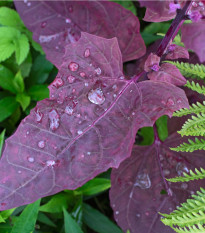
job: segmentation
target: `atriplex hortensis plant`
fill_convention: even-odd
[[[110,2],[87,1],[81,2],[56,2],[40,1],[24,2],[16,1],[15,5],[26,26],[33,32],[33,38],[42,45],[47,57],[59,70],[57,77],[49,87],[50,91],[50,98],[39,102],[36,107],[20,124],[16,132],[6,142],[0,165],[0,196],[1,210],[7,209],[30,203],[42,197],[50,195],[66,189],[75,189],[102,172],[112,167],[110,198],[116,221],[124,231],[137,232],[174,232],[159,221],[159,212],[170,212],[180,203],[188,198],[190,194],[202,185],[200,182],[180,186],[168,183],[165,178],[175,174],[181,175],[185,171],[200,166],[204,159],[203,153],[197,153],[194,158],[186,153],[173,152],[168,148],[175,146],[179,140],[175,133],[163,142],[159,139],[155,125],[155,139],[153,145],[145,147],[139,146],[133,146],[137,131],[144,126],[152,126],[158,118],[164,115],[172,116],[173,112],[183,108],[188,108],[188,102],[184,91],[175,85],[185,85],[186,81],[174,64],[160,64],[164,58],[171,60],[181,58],[188,59],[189,55],[186,49],[171,43],[182,25],[182,41],[188,49],[193,49],[198,55],[202,63],[205,59],[205,54],[200,51],[205,42],[203,33],[204,27],[204,15],[203,2],[198,3],[191,1],[166,1],[162,2],[140,1],[142,6],[147,6],[145,20],[157,22],[175,18],[157,50],[147,56],[144,68],[141,72],[132,77],[125,77],[122,71],[123,62],[141,57],[145,52],[145,47],[139,32],[139,21],[134,15],[117,4]],[[185,19],[191,19],[194,23],[183,25]],[[150,80],[138,82],[145,74]],[[197,33],[198,42],[193,36]]]

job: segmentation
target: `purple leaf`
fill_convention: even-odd
[[[151,53],[148,57],[146,61],[145,60],[144,69],[146,72],[154,71],[152,70],[157,71],[158,71],[160,67],[159,65],[160,61],[160,57],[152,53]]]
[[[42,45],[48,59],[49,60],[58,67],[61,65],[65,46],[69,43],[73,43],[79,40],[82,31],[97,35],[106,38],[110,38],[117,37],[118,41],[123,57],[123,61],[133,60],[138,58],[145,54],[146,49],[142,38],[140,34],[140,26],[138,18],[129,11],[118,4],[112,2],[94,1],[32,1],[29,6],[22,1],[15,1],[15,5],[21,17],[25,24],[33,33],[34,40]]]
[[[174,147],[184,141],[179,135],[175,133],[164,142],[159,145],[145,146],[134,146],[131,157],[125,160],[118,169],[113,169],[111,176],[111,186],[110,195],[111,205],[114,211],[114,217],[118,224],[124,231],[130,230],[130,233],[172,233],[175,231],[161,223],[159,212],[165,213],[169,213],[175,209],[177,205],[185,201],[193,192],[197,190],[203,185],[204,181],[196,181],[188,183],[168,183],[170,196],[162,193],[166,190],[164,181],[163,181],[159,167],[159,159],[165,177],[169,178],[181,175],[183,171],[187,172],[189,169],[200,168],[201,164],[205,163],[204,152],[188,153],[179,153],[169,150],[169,147]]]
[[[182,35],[182,40],[187,48],[193,50],[198,56],[201,62],[204,62],[205,60],[205,22],[203,21],[200,22],[187,24],[183,25],[181,29]]]
[[[175,60],[180,58],[189,59],[189,54],[187,49],[183,47],[179,46],[175,44],[172,44],[168,46],[167,52],[168,52],[166,56],[165,55],[165,59],[171,60]]]
[[[175,2],[171,0],[161,1],[149,1],[139,0],[141,7],[146,7],[146,13],[144,19],[145,21],[154,22],[158,22],[167,21],[174,18],[176,14],[176,8],[175,11],[172,11],[172,9],[170,9],[170,3],[174,3]]]
[[[106,39],[88,34],[83,32],[78,42],[67,46],[64,61],[55,80],[50,86],[50,98],[39,102],[36,108],[31,111],[30,115],[23,120],[14,135],[7,140],[0,164],[0,197],[1,209],[7,209],[32,202],[38,198],[56,193],[64,189],[75,189],[102,172],[111,167],[118,167],[123,160],[130,156],[136,133],[139,128],[145,126],[151,126],[161,116],[165,114],[171,116],[173,112],[183,107],[188,107],[187,98],[182,90],[170,84],[151,81],[145,81],[137,84],[134,80],[126,80],[123,75],[121,53],[116,38]]]
[[[165,63],[166,64],[162,64],[158,72],[154,71],[148,73],[148,77],[150,80],[161,81],[162,81],[173,84],[174,85],[181,86],[186,84],[186,80],[182,75],[177,67],[171,64]]]

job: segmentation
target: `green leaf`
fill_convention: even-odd
[[[16,59],[18,65],[20,65],[26,58],[29,52],[29,46],[28,37],[27,39],[26,35],[22,34],[15,42]]]
[[[140,143],[140,145],[152,145],[154,141],[154,132],[152,127],[145,127],[141,129],[140,130],[138,133],[142,138],[143,136],[143,139]]]
[[[47,85],[33,85],[35,86],[31,86],[27,92],[29,96],[30,96],[32,100],[38,101],[42,100],[46,98],[49,98],[49,90]]]
[[[11,97],[6,97],[0,100],[0,122],[1,122],[11,115],[12,115],[13,112],[18,108],[19,104],[16,102],[15,97],[13,97],[9,96]]]
[[[149,45],[157,40],[164,38],[163,37],[158,35],[154,35],[150,33],[144,32],[142,32],[141,35],[146,45]]]
[[[4,129],[0,135],[0,158],[1,156],[2,149],[3,147],[4,141],[5,131],[7,130]]]
[[[56,223],[55,225],[44,213],[39,212],[38,215],[37,221],[38,220],[40,222],[52,227],[56,227]]]
[[[0,212],[0,223],[3,222],[5,222],[6,219],[11,216],[11,215],[14,211],[16,208],[12,208],[14,209],[11,209],[3,211]]]
[[[104,215],[97,210],[86,204],[83,204],[83,220],[86,225],[93,230],[98,233],[122,233],[122,231],[110,220]]]
[[[19,102],[24,112],[26,109],[29,105],[31,100],[30,96],[29,96],[24,93],[19,93],[18,95],[17,93],[16,100],[18,102]]]
[[[137,15],[136,9],[134,3],[131,1],[127,1],[129,0],[124,1],[112,0],[112,1],[117,3],[121,5],[126,9],[130,11],[135,15]]]
[[[16,91],[14,83],[14,74],[8,69],[4,66],[0,64],[0,87],[13,93],[16,93]]]
[[[64,217],[65,229],[65,233],[83,233],[83,232],[79,226],[75,221],[69,214],[66,210],[67,209],[63,208]]]
[[[82,205],[83,201],[82,196],[78,196],[79,199],[76,201],[76,197],[75,200],[76,202],[74,208],[72,209],[71,216],[73,217],[80,227],[82,226],[82,222],[83,210]]]
[[[167,116],[163,116],[159,118],[156,122],[158,133],[160,140],[164,141],[168,136],[168,131],[167,122],[168,118]]]
[[[143,32],[148,33],[154,35],[152,34],[162,33],[166,34],[166,33],[170,26],[170,23],[166,23],[162,22],[164,23],[158,22],[160,23],[151,23],[145,28]]]
[[[81,187],[76,190],[75,191],[75,192],[79,192],[83,194],[84,195],[94,195],[106,190],[110,188],[111,185],[110,180],[103,178],[95,178],[89,181]]]
[[[34,61],[34,63],[31,70],[30,77],[26,79],[26,82],[27,86],[31,86],[35,84],[43,84],[48,78],[49,74],[52,70],[53,69],[53,65],[48,61],[46,59],[44,55],[39,55]]]
[[[59,213],[63,211],[63,208],[67,208],[68,203],[69,199],[70,201],[72,200],[69,194],[68,193],[64,194],[66,193],[60,193],[58,194],[57,194],[53,196],[52,197],[49,202],[41,206],[39,210],[43,212],[54,213]]]
[[[6,7],[0,7],[0,24],[4,26],[17,27],[24,27],[24,25],[20,17],[19,18],[19,14],[14,10]]]
[[[11,233],[21,233],[19,232],[26,233],[30,233],[34,231],[35,225],[37,219],[40,203],[41,200],[40,199],[35,202],[27,206],[23,211],[14,224],[13,228],[12,229]]]
[[[25,87],[23,78],[20,71],[15,75],[14,79],[14,83],[15,87],[17,93],[22,93],[24,91]]]

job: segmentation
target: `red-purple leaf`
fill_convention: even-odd
[[[183,25],[181,29],[182,35],[182,40],[187,48],[193,50],[198,56],[201,62],[204,62],[205,60],[205,21],[202,21],[200,22],[188,24]]]
[[[145,60],[144,69],[146,72],[154,71],[152,70],[157,71],[158,71],[160,67],[160,65],[159,67],[160,57],[152,53],[148,56],[148,57],[146,61]]]
[[[157,118],[165,114],[171,116],[173,112],[183,107],[188,107],[186,96],[182,90],[170,84],[160,82],[148,81],[137,83],[133,80],[126,80],[123,75],[121,53],[116,38],[106,39],[88,34],[83,32],[81,37],[77,43],[67,45],[64,61],[56,79],[50,86],[50,98],[39,102],[36,108],[31,111],[30,115],[23,120],[14,135],[7,140],[0,164],[0,203],[4,203],[0,209],[6,209],[32,202],[38,198],[56,193],[64,189],[75,189],[105,170],[111,167],[118,167],[123,160],[130,156],[136,133],[140,127],[153,125]]]
[[[145,21],[154,22],[158,22],[167,21],[174,18],[176,14],[176,8],[175,11],[172,11],[172,9],[170,9],[170,3],[173,4],[174,2],[173,0],[159,1],[149,1],[139,0],[141,7],[146,7],[146,13],[144,19]]]
[[[159,81],[163,81],[169,83],[171,83],[178,86],[181,86],[186,84],[186,80],[182,75],[177,67],[171,64],[165,63],[166,64],[162,64],[158,72],[154,71],[148,73],[148,78],[151,80]]]
[[[48,59],[49,60],[58,67],[61,65],[65,46],[69,43],[76,42],[80,37],[80,32],[84,31],[93,34],[106,38],[110,38],[117,37],[123,57],[123,61],[126,61],[136,59],[144,55],[146,49],[142,38],[140,34],[140,26],[138,18],[120,5],[112,2],[94,1],[32,1],[29,6],[22,1],[15,1],[16,8],[25,24],[33,33],[34,40],[42,45]]]
[[[172,45],[168,46],[167,52],[168,52],[166,56],[165,55],[165,59],[171,60],[175,60],[180,58],[189,59],[189,54],[187,49],[183,47],[179,46],[175,44],[170,44]]]
[[[171,196],[162,193],[166,190],[164,181],[163,181],[159,167],[159,159],[163,169],[164,177],[169,178],[181,175],[189,169],[200,168],[205,162],[204,152],[188,153],[179,153],[169,150],[169,147],[174,147],[184,140],[179,135],[175,133],[160,145],[144,146],[134,146],[132,156],[123,162],[118,169],[113,169],[111,176],[111,186],[110,195],[111,205],[114,211],[115,219],[120,227],[125,231],[130,230],[130,233],[173,233],[173,230],[162,224],[160,218],[159,212],[165,213],[169,213],[175,209],[177,205],[185,201],[193,192],[197,190],[203,185],[204,181],[185,183],[169,183],[169,192]],[[157,152],[159,156],[158,160]]]

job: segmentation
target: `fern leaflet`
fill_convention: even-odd
[[[194,91],[199,92],[197,93],[205,95],[205,86],[200,86],[199,83],[195,83],[193,80],[192,82],[186,81],[188,82],[184,85]]]
[[[201,140],[197,138],[195,138],[195,142],[190,139],[188,139],[188,142],[190,143],[184,143],[175,148],[170,148],[171,150],[179,152],[179,151],[184,152],[192,152],[196,150],[205,150],[205,140],[201,139]]]

